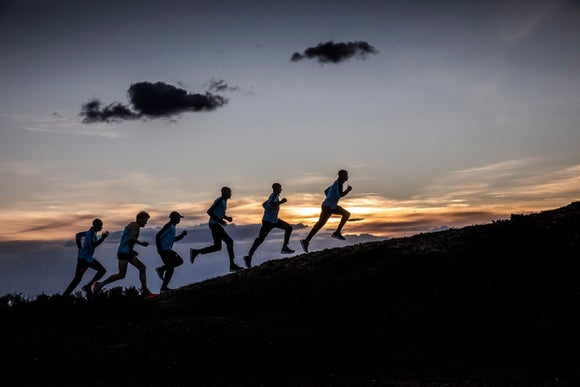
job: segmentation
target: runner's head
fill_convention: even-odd
[[[136,216],[136,222],[142,227],[145,225],[150,217],[150,215],[145,211],[140,211]]]
[[[93,220],[92,225],[95,230],[99,231],[101,230],[103,226],[103,221],[97,218]]]
[[[226,198],[230,198],[232,192],[230,187],[225,186],[221,188],[221,191],[222,197]]]

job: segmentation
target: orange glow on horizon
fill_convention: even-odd
[[[386,237],[402,237],[444,228],[458,228],[470,225],[490,223],[491,221],[508,218],[512,213],[531,213],[555,208],[569,204],[571,202],[554,205],[543,203],[528,207],[521,205],[484,205],[474,206],[464,202],[452,201],[445,203],[389,200],[378,197],[344,199],[340,204],[352,214],[343,231],[346,234],[369,234]],[[46,241],[71,240],[77,232],[88,229],[96,216],[104,221],[104,230],[119,231],[135,217],[136,213],[142,210],[149,211],[151,218],[146,227],[160,227],[167,222],[168,213],[172,210],[177,210],[185,216],[178,227],[189,228],[207,223],[208,217],[206,213],[208,202],[200,203],[163,203],[163,210],[142,204],[99,203],[95,208],[109,208],[99,213],[88,211],[81,204],[67,208],[55,206],[43,209],[14,209],[2,212],[0,241]],[[280,208],[280,218],[292,224],[303,224],[310,228],[317,222],[320,212],[320,203],[318,197],[309,197],[309,201],[302,200],[299,205],[291,205],[299,200],[290,200]],[[263,200],[252,198],[237,198],[228,205],[228,214],[234,218],[233,223],[239,225],[260,224],[263,211],[261,204]],[[341,218],[333,215],[326,224],[333,228]]]

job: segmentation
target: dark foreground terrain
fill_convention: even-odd
[[[327,250],[267,262],[257,267],[211,280],[196,283],[149,301],[142,299],[132,290],[113,289],[90,300],[74,297],[47,296],[28,302],[13,302],[6,295],[0,308],[3,385],[122,386],[246,386],[325,386],[376,385],[403,386],[580,385],[580,201],[565,207],[530,215],[512,215],[511,219],[470,227]]]

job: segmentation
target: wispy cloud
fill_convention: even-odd
[[[227,91],[234,92],[232,91],[237,91],[240,89],[237,87],[231,86],[227,84],[225,80],[217,80],[213,77],[208,83],[208,91],[213,92],[223,92]]]
[[[525,203],[531,207],[540,206],[563,205],[562,201],[569,201],[576,197],[580,197],[580,166],[576,165],[568,166],[548,166],[547,161],[539,158],[528,158],[519,160],[509,160],[481,167],[456,171],[441,179],[435,184],[426,189],[424,194],[416,196],[416,200],[426,200],[443,204],[461,204],[471,206],[500,206],[519,203]],[[549,203],[546,198],[550,198]]]
[[[532,35],[537,28],[543,21],[557,10],[564,2],[557,0],[540,0],[530,1],[522,0],[520,1],[512,1],[506,2],[502,8],[504,21],[503,26],[500,31],[500,37],[502,41],[508,44],[514,44],[526,39],[528,36]]]
[[[92,130],[85,130],[77,126],[65,128],[63,127],[56,127],[52,125],[47,126],[37,126],[33,127],[27,126],[21,128],[28,131],[43,133],[46,133],[67,135],[77,135],[92,136],[112,138],[118,138],[123,136],[122,132],[107,130],[103,130],[99,128],[96,128]]]
[[[111,130],[103,126],[86,126],[80,125],[77,118],[73,118],[62,113],[53,112],[51,113],[30,113],[7,115],[0,115],[1,118],[6,119],[10,121],[10,126],[17,130],[21,130],[29,132],[40,133],[63,135],[68,136],[74,135],[113,138],[119,138],[124,136],[123,132],[118,130]]]

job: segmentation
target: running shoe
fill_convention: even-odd
[[[284,254],[291,254],[295,252],[296,251],[291,249],[287,246],[285,246],[281,249],[281,253]]]
[[[346,238],[339,232],[334,232],[332,235],[332,237],[340,240],[346,240]]]
[[[234,263],[231,263],[230,266],[229,270],[232,271],[238,271],[243,270],[243,268]]]
[[[244,255],[243,260],[245,264],[246,268],[251,268],[251,264],[252,258],[251,256],[245,256]]]
[[[305,240],[300,240],[300,243],[304,251],[304,252],[308,253],[309,243],[308,241],[304,239]]]
[[[98,282],[94,282],[92,289],[92,292],[95,294],[99,293],[101,289],[101,284]]]
[[[167,288],[162,288],[160,289],[160,293],[170,292],[176,290],[171,288],[165,287]]]
[[[195,249],[191,248],[190,249],[190,260],[191,264],[193,264],[195,259],[199,253],[199,251]]]

